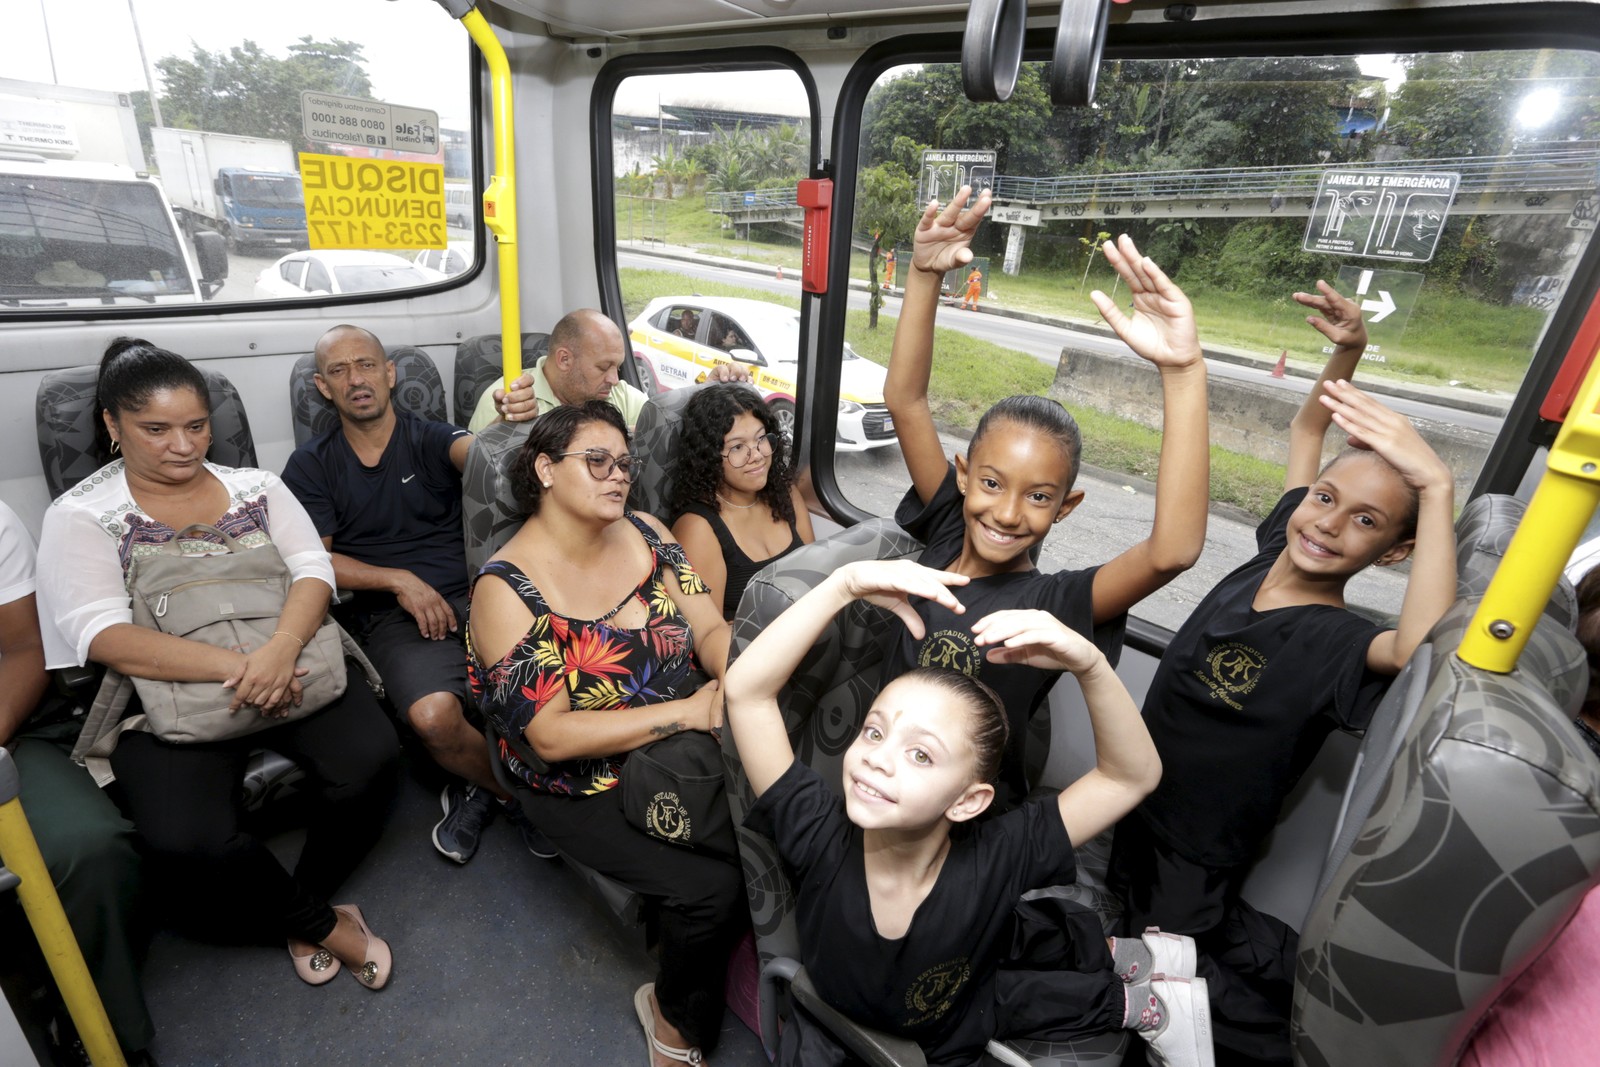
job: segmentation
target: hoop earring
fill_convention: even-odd
[[[117,455],[120,451],[120,441],[116,439],[112,439],[109,450],[112,455]]]

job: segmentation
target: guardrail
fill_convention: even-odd
[[[1579,152],[1550,151],[1488,157],[1458,157],[1276,167],[1219,168],[1178,171],[1124,172],[1035,178],[1000,175],[995,178],[994,199],[1011,203],[1043,204],[1089,200],[1216,199],[1232,197],[1314,196],[1322,175],[1331,170],[1350,172],[1434,171],[1460,173],[1459,194],[1506,192],[1542,192],[1588,190],[1600,186],[1600,152],[1588,150]],[[721,214],[796,206],[794,187],[706,193],[707,210]]]

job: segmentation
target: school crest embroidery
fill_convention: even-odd
[[[953,1006],[956,997],[971,976],[970,962],[965,956],[927,969],[908,986],[905,1003],[908,1013],[912,1015],[906,1026],[916,1026],[941,1017]]]
[[[1211,649],[1205,660],[1205,670],[1195,672],[1215,697],[1236,710],[1243,710],[1237,699],[1249,694],[1258,683],[1267,661],[1260,652],[1248,646],[1234,642],[1225,642]]]
[[[979,676],[981,664],[981,654],[970,634],[961,630],[940,630],[929,635],[918,648],[917,659],[918,666],[951,669],[972,677]]]
[[[688,843],[692,832],[691,819],[676,793],[665,791],[654,795],[649,806],[646,816],[653,834],[665,840]]]

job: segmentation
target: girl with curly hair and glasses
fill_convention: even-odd
[[[668,501],[674,519],[672,530],[728,620],[732,620],[749,579],[765,565],[814,540],[810,519],[797,488],[786,444],[776,420],[759,393],[745,385],[730,383],[703,387],[686,406],[681,427],[677,461]]]

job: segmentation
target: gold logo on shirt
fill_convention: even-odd
[[[981,666],[981,654],[970,634],[961,630],[940,630],[928,636],[918,648],[917,666],[951,669],[972,677],[978,676]]]
[[[941,1017],[953,1006],[955,999],[970,977],[971,971],[969,960],[964,956],[954,960],[934,966],[917,977],[908,988],[905,1001],[908,1012],[914,1015],[905,1025],[916,1026]]]
[[[1256,687],[1267,662],[1265,656],[1249,646],[1233,642],[1226,642],[1213,648],[1205,659],[1207,670],[1195,672],[1215,697],[1236,710],[1242,710],[1242,705],[1234,698],[1246,696]]]
[[[687,843],[691,835],[691,819],[676,793],[663,791],[653,797],[646,813],[648,828],[653,835],[665,840]]]

